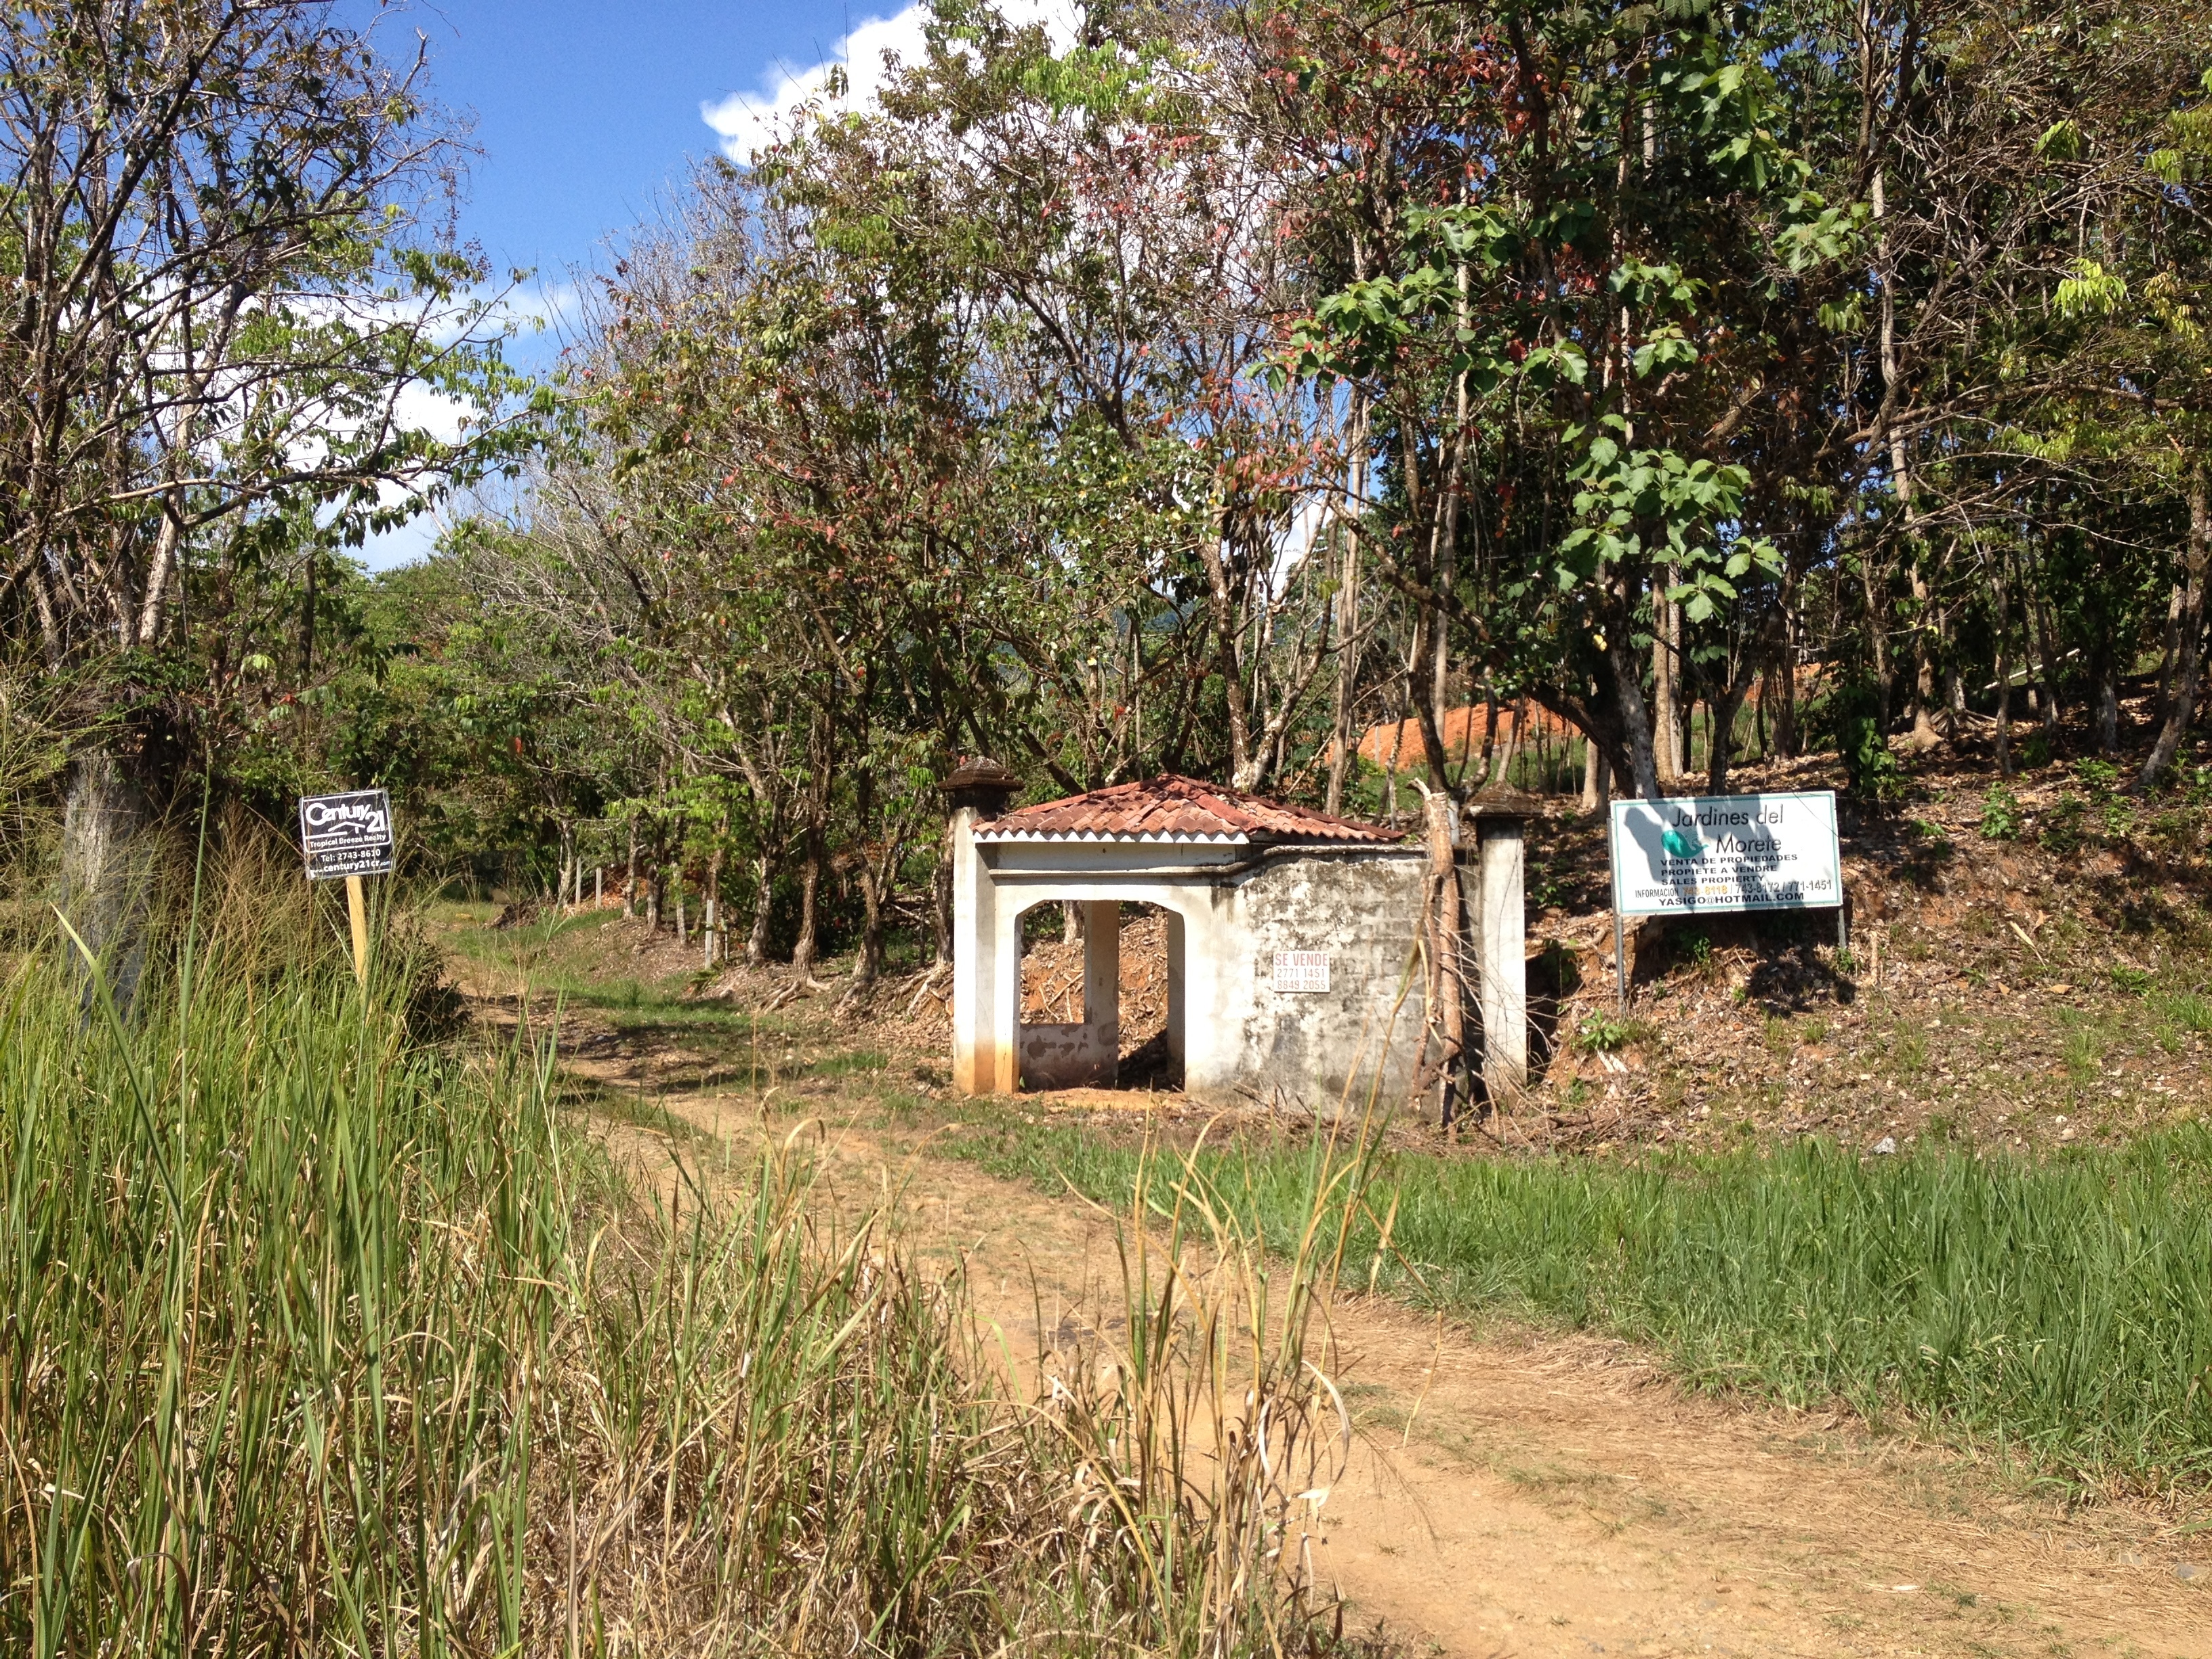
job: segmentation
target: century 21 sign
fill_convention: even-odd
[[[392,818],[388,793],[381,789],[301,799],[299,809],[302,846],[309,880],[390,874],[393,867]]]

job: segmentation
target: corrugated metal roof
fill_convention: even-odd
[[[1401,839],[1401,832],[1337,817],[1316,811],[1170,774],[1018,809],[976,827],[977,841],[1123,841],[1237,844],[1284,842],[1387,844]]]

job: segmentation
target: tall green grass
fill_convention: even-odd
[[[837,1218],[794,1146],[684,1175],[668,1204],[632,1188],[557,1090],[550,1055],[526,1048],[471,1054],[410,1033],[416,988],[397,963],[364,994],[292,900],[246,896],[223,915],[165,942],[128,1018],[86,1013],[79,975],[50,951],[16,962],[0,993],[0,1650],[20,1654],[865,1654],[1217,1652],[1304,1645],[1265,1552],[1272,1531],[1167,1484],[1118,1480],[1131,1403],[1083,1382],[1048,1409],[1009,1392],[973,1347],[958,1283],[917,1277],[876,1216]]]
[[[1441,1159],[1400,1152],[1375,1171],[1351,1248],[1359,1272],[1425,1305],[1520,1315],[1648,1343],[1694,1384],[1750,1389],[1802,1407],[1841,1401],[1875,1421],[1903,1419],[2072,1481],[2156,1488],[2212,1480],[2212,1131],[2190,1124],[2113,1152],[2082,1150],[2036,1163],[1934,1146],[1899,1158],[1864,1158],[1822,1143],[1624,1164],[1596,1160]],[[1200,1168],[1217,1192],[1279,1249],[1302,1232],[1316,1149],[1250,1144],[1200,1156]],[[1068,1181],[1104,1200],[1128,1193],[1137,1155],[1074,1131],[1010,1124],[969,1134],[962,1148],[1001,1172]]]

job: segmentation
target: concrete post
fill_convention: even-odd
[[[1101,1085],[1110,1086],[1118,1081],[1119,1022],[1119,953],[1120,905],[1118,901],[1088,902],[1083,905],[1085,944],[1084,1024],[1088,1029],[1086,1044],[1100,1059],[1098,1071]]]
[[[994,893],[972,836],[978,815],[974,807],[962,806],[953,812],[948,826],[953,873],[952,1069],[954,1087],[967,1095],[986,1095],[1012,1085],[1000,1082],[990,1029],[996,936]]]
[[[1171,1060],[1178,1068],[1185,1066],[1187,1060],[1186,1017],[1187,996],[1185,967],[1185,927],[1181,913],[1169,909],[1165,913],[1167,967],[1167,1040]]]
[[[1479,849],[1477,921],[1484,1084],[1492,1101],[1510,1100],[1527,1091],[1528,1073],[1524,876],[1524,816],[1510,805],[1486,805],[1479,799],[1474,805]]]
[[[975,1093],[1015,1092],[1021,1087],[1022,910],[1011,895],[1000,895],[991,908],[990,930],[981,943],[989,961],[988,998],[979,1033]],[[987,1074],[984,1054],[990,1056]]]
[[[1019,782],[1010,771],[988,760],[964,760],[945,781],[952,810],[946,830],[953,878],[952,1070],[954,1088],[971,1096],[1012,1091],[1018,1085],[1015,1043],[1018,1026],[1019,968],[1018,936],[1015,937],[1011,995],[1003,983],[1004,934],[1014,920],[1010,904],[1002,904],[973,834],[978,823],[998,816]]]

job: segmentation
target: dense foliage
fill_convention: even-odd
[[[69,494],[26,426],[4,459],[22,501],[106,524],[142,586],[176,557],[175,595],[109,650],[87,623],[56,647],[47,606],[92,544],[23,520],[0,610],[24,660],[104,692],[53,708],[112,734],[120,708],[198,710],[172,766],[270,803],[316,780],[398,787],[430,870],[574,895],[612,869],[657,909],[707,891],[754,960],[857,941],[864,984],[901,936],[945,940],[933,783],[960,754],[991,753],[1051,793],[1179,769],[1352,810],[1399,810],[1401,769],[1455,797],[1506,779],[1532,729],[1571,734],[1542,774],[1601,792],[1726,787],[1731,761],[1835,747],[1863,793],[1894,794],[1898,751],[1978,750],[2008,773],[2024,714],[2038,753],[2093,749],[2149,790],[2171,775],[2196,716],[2212,538],[2212,357],[2203,316],[2211,270],[2212,26],[2199,0],[1869,3],[1370,6],[1333,0],[1084,6],[1064,29],[1012,27],[981,0],[939,0],[926,51],[863,103],[833,82],[750,166],[714,163],[605,276],[550,386],[525,476],[426,565],[368,584],[326,556],[396,477],[451,482],[516,456],[495,419],[458,446],[349,437],[310,477],[271,472],[260,450],[147,414],[132,465]],[[490,357],[429,360],[370,330],[332,367],[302,356],[321,311],[269,302],[268,372],[312,399],[434,372],[489,412],[510,392]],[[463,272],[345,219],[286,282],[366,294],[380,260],[450,299]],[[420,174],[412,90],[367,109],[331,114],[362,126],[360,202]],[[179,456],[238,456],[233,474],[176,479]],[[290,35],[246,56],[282,88]],[[166,714],[128,741],[178,747]]]

